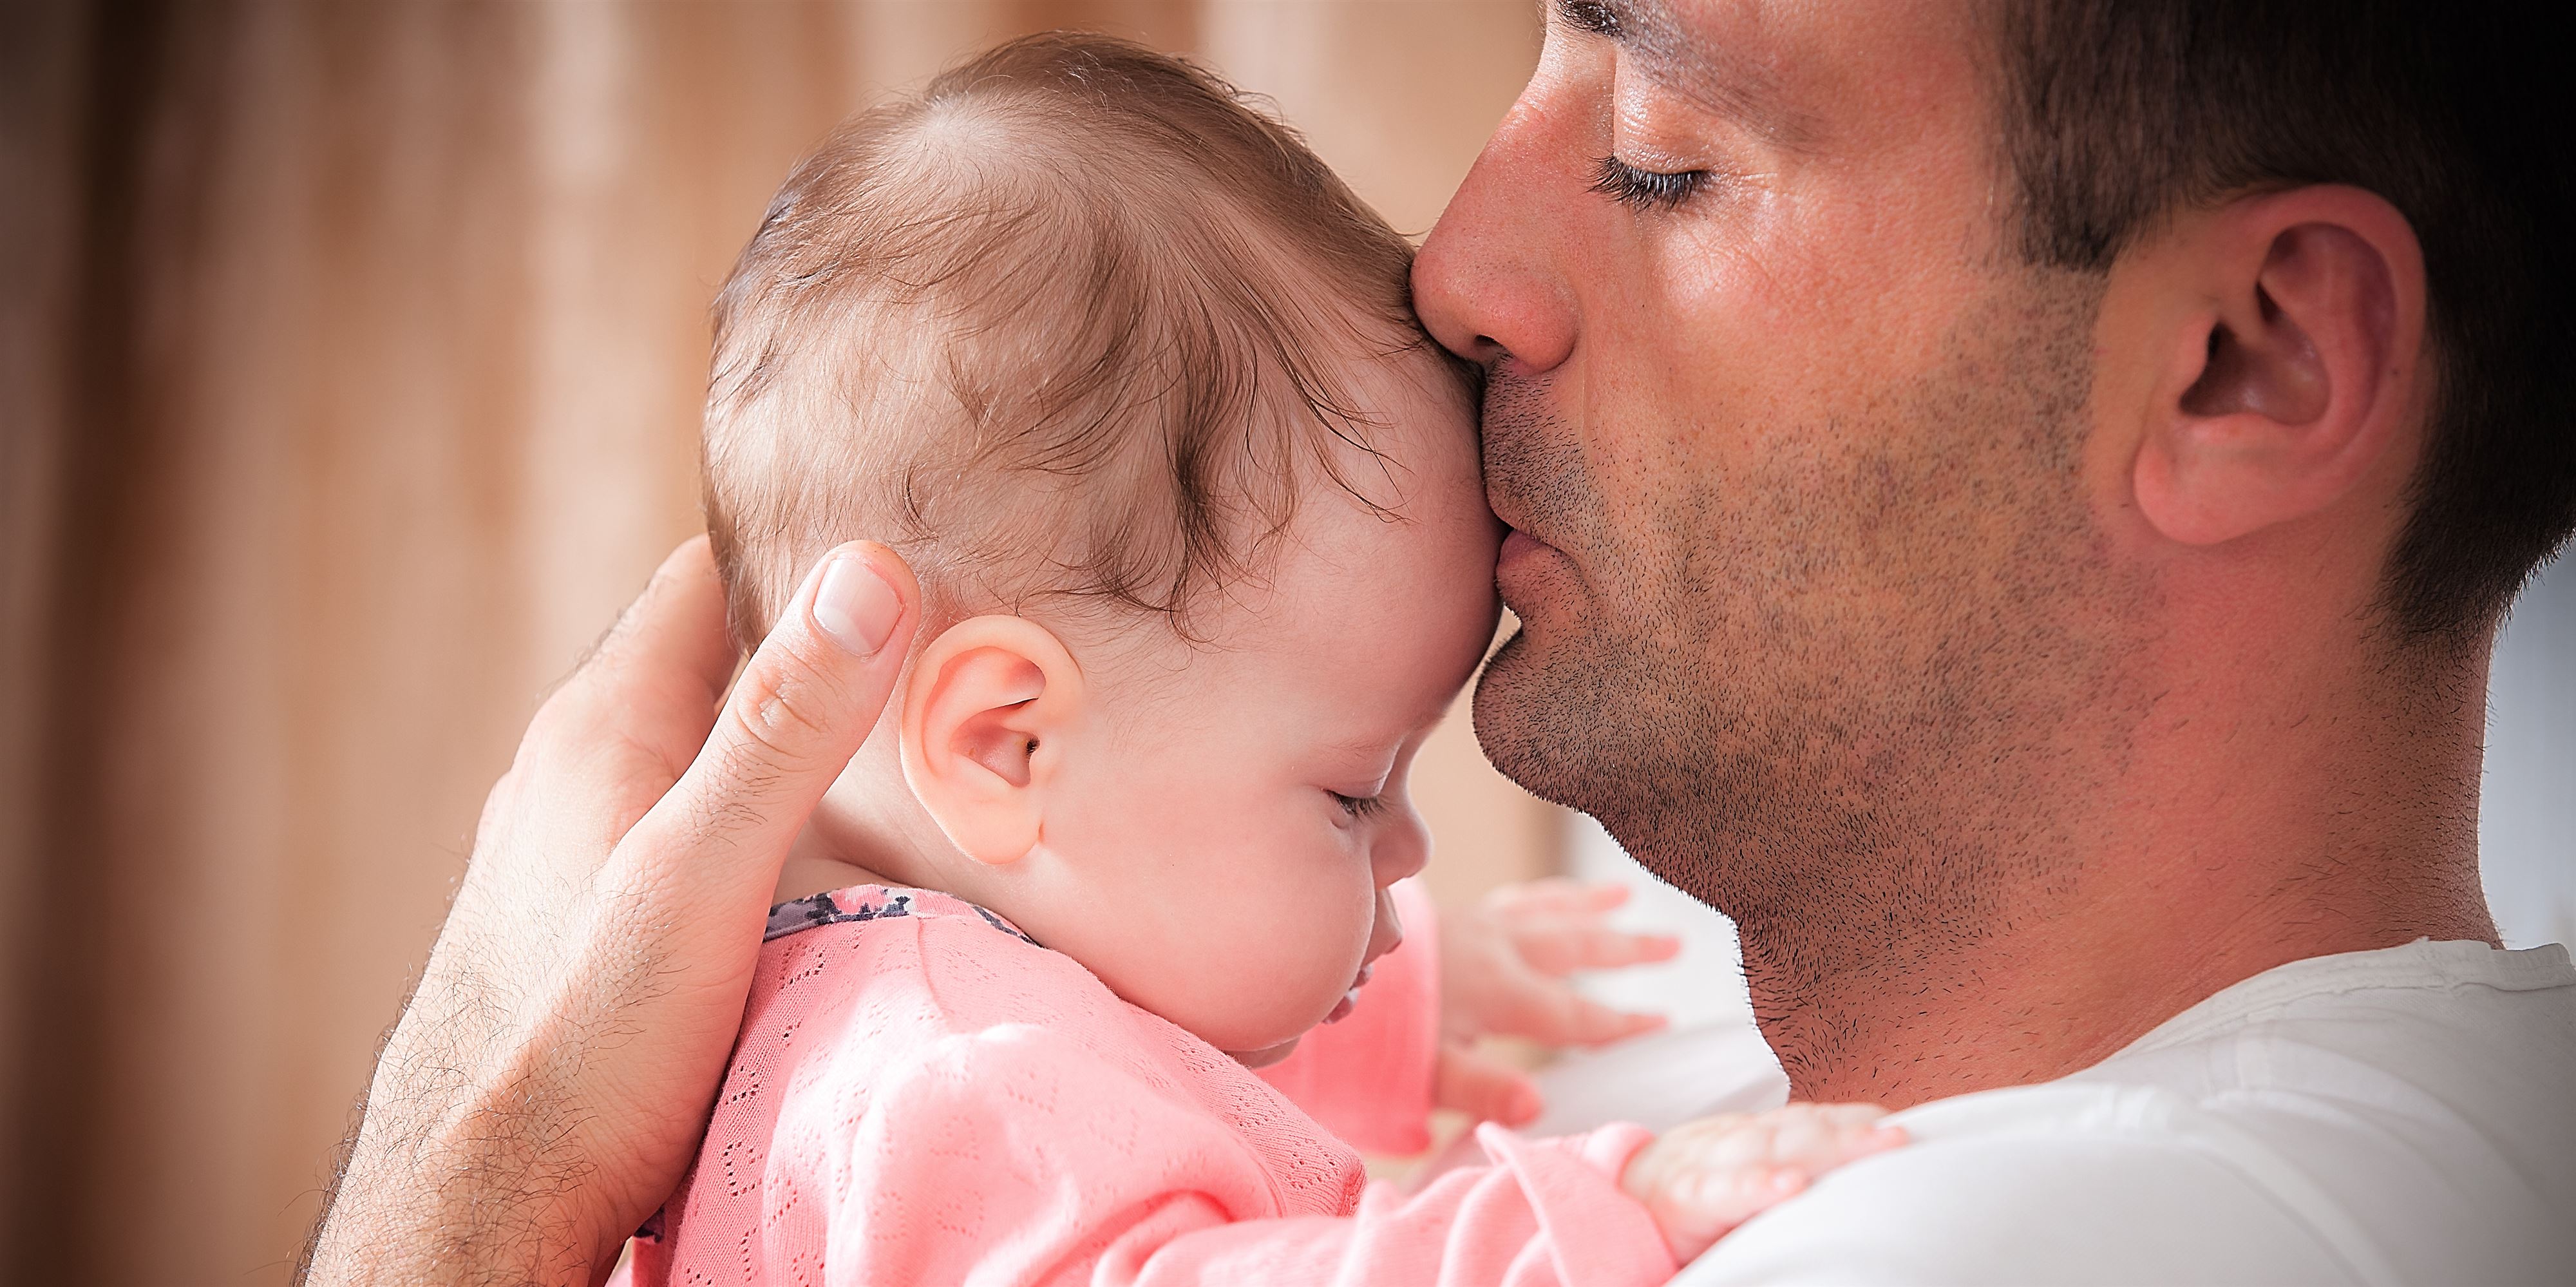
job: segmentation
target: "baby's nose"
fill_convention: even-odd
[[[1431,842],[1427,827],[1418,816],[1408,809],[1399,816],[1385,818],[1372,843],[1370,857],[1380,889],[1421,872],[1427,864]]]
[[[1381,888],[1377,891],[1374,923],[1365,961],[1373,961],[1396,949],[1403,941],[1404,934],[1402,925],[1388,889]]]

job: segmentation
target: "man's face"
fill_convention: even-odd
[[[1793,5],[1752,0],[1611,0],[1552,5],[1541,65],[1426,244],[1415,272],[1420,312],[1444,344],[1489,366],[1483,440],[1489,501],[1510,526],[1498,582],[1523,627],[1487,670],[1475,700],[1478,735],[1497,765],[1539,794],[1595,814],[1657,873],[1740,918],[1813,917],[1820,891],[1897,932],[1973,933],[2007,880],[2035,876],[2066,839],[2050,805],[2099,782],[2137,710],[2116,673],[2138,593],[2113,572],[2093,515],[2114,472],[2084,458],[2096,280],[2030,270],[2009,251],[2009,182],[1995,161],[1984,35],[1950,5]]]

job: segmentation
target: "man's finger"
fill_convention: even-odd
[[[699,536],[674,549],[610,629],[547,699],[532,720],[506,777],[489,798],[486,822],[478,828],[477,853],[499,843],[525,844],[575,867],[597,865],[667,792],[702,749],[735,660],[725,621],[724,598],[706,539]],[[522,833],[541,819],[545,833],[505,842],[491,829],[501,818]],[[519,795],[580,804],[526,810],[506,807],[506,800]]]
[[[636,829],[639,834],[663,827],[686,828],[688,844],[654,846],[675,854],[712,846],[741,850],[779,861],[821,797],[874,727],[903,663],[918,614],[919,588],[901,559],[884,546],[859,541],[837,548],[821,561],[737,680],[710,736],[685,775]]]
[[[606,671],[693,678],[702,685],[709,705],[722,693],[738,657],[725,630],[723,589],[714,564],[710,540],[702,534],[680,544],[656,570],[648,584],[577,669],[576,674]]]
[[[723,692],[738,658],[726,629],[723,590],[715,568],[709,539],[702,535],[682,543],[657,568],[645,588],[576,667],[548,705],[587,704],[622,718],[629,703],[627,690],[639,685],[651,687],[653,699],[686,699],[702,724]]]

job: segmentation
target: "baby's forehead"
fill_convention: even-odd
[[[1319,477],[1307,480],[1294,520],[1244,573],[1212,588],[1188,619],[1217,649],[1244,654],[1257,666],[1289,666],[1322,657],[1359,655],[1381,665],[1419,648],[1445,655],[1489,636],[1495,616],[1494,563],[1501,530],[1484,500],[1470,415],[1433,389],[1409,393],[1410,412],[1352,458],[1348,489]]]
[[[1204,725],[1213,711],[1251,737],[1280,737],[1314,751],[1340,745],[1359,759],[1391,755],[1399,743],[1428,731],[1448,710],[1490,641],[1495,622],[1490,549],[1453,532],[1372,524],[1366,533],[1354,528],[1351,548],[1375,551],[1365,564],[1332,558],[1303,545],[1286,551],[1267,595],[1206,617],[1213,647],[1193,650],[1180,670],[1144,666],[1130,672],[1154,695],[1147,718]]]

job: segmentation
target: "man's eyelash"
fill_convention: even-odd
[[[1559,0],[1558,11],[1564,21],[1579,30],[1615,38],[1623,34],[1617,10],[1599,0]]]
[[[1373,814],[1383,807],[1382,796],[1355,797],[1327,791],[1348,816],[1359,818]]]
[[[1671,209],[1678,206],[1706,185],[1712,177],[1708,170],[1693,170],[1669,173],[1640,169],[1614,156],[1603,156],[1596,161],[1594,179],[1589,189],[1635,209]]]

